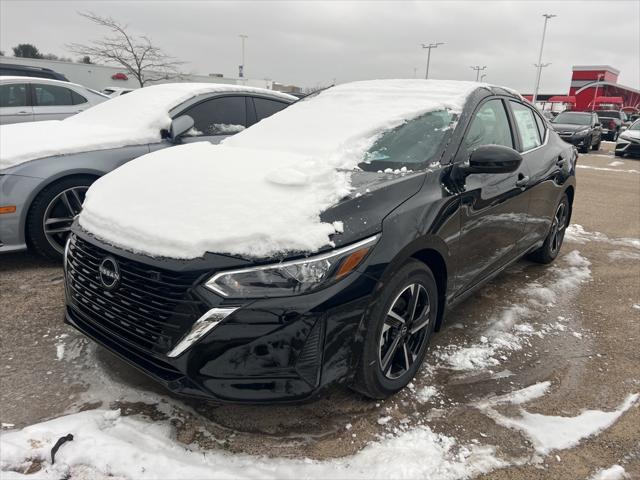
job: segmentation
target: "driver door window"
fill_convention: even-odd
[[[495,144],[513,148],[514,146],[508,119],[503,102],[499,99],[495,99],[485,102],[475,114],[474,118],[465,136],[463,146],[469,154],[479,146]]]
[[[241,96],[228,96],[209,99],[195,105],[182,112],[181,115],[188,115],[192,117],[194,121],[194,126],[192,130],[188,132],[188,137],[227,136],[240,132],[246,128],[246,112],[245,97]]]

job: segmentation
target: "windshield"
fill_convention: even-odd
[[[628,130],[640,130],[640,119],[638,120],[637,120],[630,126],[629,126]]]
[[[621,116],[620,112],[616,111],[596,111],[599,117],[614,118],[620,119],[622,117]]]
[[[366,154],[364,161],[359,164],[360,168],[366,171],[377,171],[389,168],[395,170],[405,168],[409,170],[421,170],[434,160],[434,156],[438,151],[441,144],[456,117],[453,113],[447,110],[441,110],[427,113],[400,126],[386,132],[380,136]]]
[[[557,115],[552,121],[554,123],[566,124],[581,125],[590,125],[591,121],[591,114],[586,114],[571,112],[564,112]]]

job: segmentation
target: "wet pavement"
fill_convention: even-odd
[[[264,455],[321,459],[354,454],[368,443],[423,424],[464,444],[495,445],[497,456],[516,466],[493,471],[485,478],[506,479],[553,478],[586,479],[596,470],[620,463],[633,478],[640,478],[640,409],[637,405],[628,410],[613,426],[573,447],[541,457],[519,430],[502,427],[479,406],[481,400],[549,380],[549,393],[526,404],[527,412],[573,417],[585,409],[614,410],[627,396],[640,390],[640,160],[613,158],[608,144],[604,152],[580,156],[572,228],[557,262],[549,268],[521,260],[450,313],[443,330],[435,335],[424,365],[409,389],[383,402],[370,401],[343,387],[336,387],[317,400],[303,405],[267,407],[223,406],[172,397],[153,382],[100,347],[95,346],[62,323],[62,269],[28,254],[0,255],[0,421],[17,428],[76,411],[100,407],[120,407],[124,414],[141,414],[151,418],[171,418],[179,441],[205,448]],[[516,412],[508,404],[498,409],[505,414]]]

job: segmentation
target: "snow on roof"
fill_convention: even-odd
[[[294,104],[218,145],[201,143],[179,146],[152,153],[130,162],[97,181],[88,192],[80,219],[81,226],[109,243],[131,250],[155,256],[194,258],[209,252],[265,257],[292,251],[315,251],[331,243],[330,235],[341,231],[341,224],[321,223],[320,214],[349,192],[351,175],[337,168],[352,169],[360,162],[365,152],[381,133],[429,111],[445,109],[461,110],[468,95],[482,85],[470,82],[426,80],[379,80],[349,83],[323,91],[314,97]]]
[[[259,88],[209,83],[170,83],[151,86],[135,90],[128,94],[111,99],[61,121],[32,122],[4,125],[0,126],[0,170],[34,159],[55,155],[159,142],[161,138],[161,130],[169,128],[171,120],[169,112],[172,108],[199,94],[218,92],[244,92],[267,93],[289,99],[295,98],[288,95]]]

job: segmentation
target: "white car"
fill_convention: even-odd
[[[50,120],[60,120],[75,114],[99,103],[106,101],[109,97],[100,93],[77,84],[62,81],[32,77],[10,76],[1,76],[0,81],[0,125],[23,122]]]
[[[116,87],[114,87],[110,86],[110,87],[103,88],[102,93],[106,95],[110,98],[112,98],[126,94],[134,90],[130,88]]]

